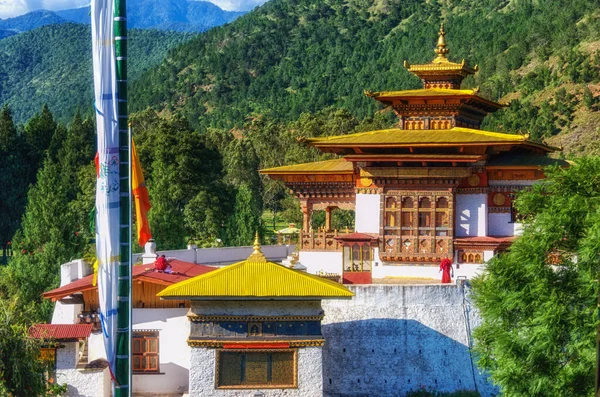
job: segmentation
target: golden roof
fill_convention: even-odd
[[[301,174],[353,174],[353,165],[351,162],[347,161],[342,158],[337,159],[291,165],[271,168],[260,170],[260,173],[265,174],[292,174],[296,173]]]
[[[555,151],[552,147],[528,141],[526,136],[458,127],[449,129],[437,130],[416,130],[390,129],[336,136],[308,139],[304,141],[316,147],[397,147],[420,146],[439,146],[513,144],[525,144],[542,148],[548,151]]]
[[[295,270],[267,261],[262,253],[257,239],[254,245],[254,251],[247,260],[221,268],[216,270],[170,286],[159,292],[157,296],[168,299],[178,299],[182,298],[218,300],[229,299],[312,299],[335,298],[351,298],[354,294],[342,285],[318,276]]]
[[[381,99],[411,97],[438,97],[461,96],[476,96],[476,91],[471,89],[453,89],[431,88],[426,89],[420,89],[396,91],[387,91],[377,92],[365,91],[365,96],[373,97],[377,99]]]
[[[445,33],[443,22],[440,28],[437,46],[435,50],[436,56],[431,63],[425,64],[410,65],[406,60],[404,63],[404,67],[410,72],[414,73],[420,77],[438,74],[441,72],[455,72],[451,74],[459,74],[463,76],[475,73],[478,69],[477,65],[472,68],[468,66],[467,62],[463,59],[461,63],[455,63],[448,60],[447,55],[449,52],[445,40]]]

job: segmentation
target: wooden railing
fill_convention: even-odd
[[[336,231],[330,231],[316,230],[318,231],[302,232],[301,250],[306,251],[341,251],[342,245],[339,241],[334,238],[343,233]]]

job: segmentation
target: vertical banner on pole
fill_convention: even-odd
[[[101,320],[106,352],[113,380],[116,369],[116,356],[118,269],[120,257],[120,190],[119,169],[120,163],[119,148],[118,107],[113,22],[113,0],[95,0],[91,2],[92,24],[92,38],[96,120],[97,124],[98,169],[96,191],[96,252],[98,264],[98,288]]]
[[[127,48],[126,5],[125,0],[91,0],[95,99],[98,139],[98,173],[96,197],[97,252],[100,311],[106,351],[113,379],[115,397],[131,396],[131,363],[130,350],[131,330],[130,315],[131,231],[130,147],[128,133],[127,90]]]

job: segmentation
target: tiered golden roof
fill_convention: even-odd
[[[440,29],[437,46],[435,50],[436,56],[431,63],[410,65],[407,61],[404,61],[404,67],[410,72],[415,74],[423,80],[427,80],[428,78],[437,77],[441,74],[451,76],[462,78],[475,73],[478,69],[477,64],[473,67],[469,67],[468,63],[463,59],[461,63],[455,63],[450,61],[447,57],[449,51],[445,39],[446,32],[445,32],[443,22]]]
[[[291,269],[279,264],[268,262],[261,250],[257,237],[255,241],[253,253],[244,261],[224,267],[206,274],[169,286],[156,295],[166,299],[207,299],[211,300],[242,299],[294,299],[351,298],[354,294],[342,285],[318,276]]]
[[[394,147],[443,146],[447,145],[454,146],[505,144],[522,144],[536,146],[552,152],[554,148],[528,141],[526,136],[458,127],[449,129],[431,130],[416,130],[390,129],[336,136],[307,139],[304,141],[322,150],[327,147]]]

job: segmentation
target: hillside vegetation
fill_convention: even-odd
[[[89,26],[68,23],[46,26],[27,32],[0,40],[0,105],[5,104],[10,106],[16,121],[24,122],[40,110],[43,104],[47,104],[56,118],[61,121],[70,120],[78,108],[83,115],[91,115],[93,107],[93,90],[91,42],[91,34]],[[193,36],[188,34],[150,30],[130,30],[129,79],[135,79],[143,72],[161,61],[169,49],[184,42]]]
[[[595,0],[551,0],[481,1],[452,0],[448,1],[345,0],[311,1],[272,0],[257,10],[240,18],[230,25],[211,30],[179,47],[158,67],[145,74],[133,85],[132,105],[136,110],[151,107],[166,114],[181,113],[197,128],[204,130],[212,126],[225,130],[242,127],[249,114],[268,116],[280,121],[296,120],[303,112],[315,113],[329,106],[345,109],[361,120],[380,109],[376,103],[362,94],[364,89],[376,90],[419,88],[420,82],[402,67],[404,59],[412,63],[430,61],[441,20],[445,21],[451,59],[459,61],[464,58],[479,66],[481,72],[465,81],[465,87],[480,87],[482,94],[493,100],[516,99],[511,107],[488,122],[487,126],[511,132],[529,133],[536,139],[544,139],[571,131],[579,119],[595,119],[599,58],[595,55],[599,40],[600,14]],[[580,104],[586,84],[590,87],[592,98],[588,107]],[[586,114],[578,119],[578,112]]]

